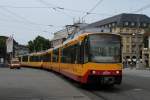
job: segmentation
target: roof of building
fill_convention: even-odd
[[[138,23],[136,22],[145,23],[150,23],[150,18],[146,15],[140,14],[136,14],[122,13],[123,14],[116,15],[112,17],[107,18],[100,21],[89,24],[88,27],[93,27],[105,25],[107,24],[116,22],[117,24],[117,26],[122,26],[123,24],[123,22],[134,22]]]

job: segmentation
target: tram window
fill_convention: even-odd
[[[84,44],[84,63],[87,63],[89,60],[89,56],[88,58],[89,52],[89,43],[87,38],[86,37]]]
[[[50,62],[51,60],[51,54],[49,53],[46,54],[42,56],[43,60],[42,58],[43,62]]]
[[[83,63],[88,61],[88,55],[88,51],[85,49],[88,49],[84,47],[87,45],[83,43],[85,42],[81,42],[81,44],[77,44],[63,49],[62,52],[62,58],[61,59],[62,63],[70,63],[77,64],[75,63],[83,64]],[[87,59],[85,59],[87,61],[84,61],[84,56],[85,55],[87,56],[85,56]],[[87,52],[85,52],[86,50]]]
[[[72,46],[71,46],[63,49],[62,52],[62,56],[61,61],[64,63],[75,63],[76,59],[76,45]]]
[[[65,48],[63,49],[62,50],[62,54],[61,59],[62,63],[66,63],[66,48]]]
[[[30,56],[29,60],[32,62],[33,60],[33,56]]]
[[[35,62],[41,62],[41,57],[39,56],[30,56],[30,61]]]
[[[34,56],[30,56],[30,60],[32,63],[35,59]]]
[[[37,62],[41,62],[41,56],[37,56],[36,62],[37,60]]]
[[[63,51],[62,54],[62,62],[65,63],[71,63],[71,61],[70,48],[68,47],[66,48],[65,48],[61,51]]]
[[[78,45],[77,54],[77,61],[79,64],[83,64],[84,62],[84,43],[82,41],[81,45]]]
[[[58,62],[58,57],[59,53],[57,48],[56,50],[53,51],[53,62]]]
[[[84,47],[84,43],[82,42],[81,44],[77,44],[63,49],[62,52],[62,58],[61,59],[62,63],[74,63],[72,64],[80,63],[84,63],[84,49],[85,51]]]
[[[77,48],[78,50],[77,45],[75,45],[72,47],[71,58],[72,58],[71,63],[75,63],[76,65],[77,61]]]
[[[41,56],[36,56],[36,60],[37,62],[41,62]]]

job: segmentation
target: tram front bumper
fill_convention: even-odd
[[[83,83],[94,83],[109,84],[121,84],[122,78],[122,71],[120,70],[90,70],[92,71],[88,71],[84,76],[81,81]]]

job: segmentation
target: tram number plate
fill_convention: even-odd
[[[110,75],[112,73],[108,71],[105,71],[104,70],[103,75]]]

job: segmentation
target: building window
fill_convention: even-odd
[[[129,22],[125,22],[124,25],[127,26],[129,25]]]
[[[108,28],[108,25],[105,25],[105,28]]]
[[[112,25],[114,28],[116,24],[114,23],[112,23]]]
[[[132,21],[131,26],[135,26],[135,22],[133,22]]]
[[[145,23],[143,23],[143,27],[146,27],[148,25]]]
[[[109,29],[111,26],[111,24],[109,24]]]
[[[101,28],[104,28],[104,26],[101,26]]]

